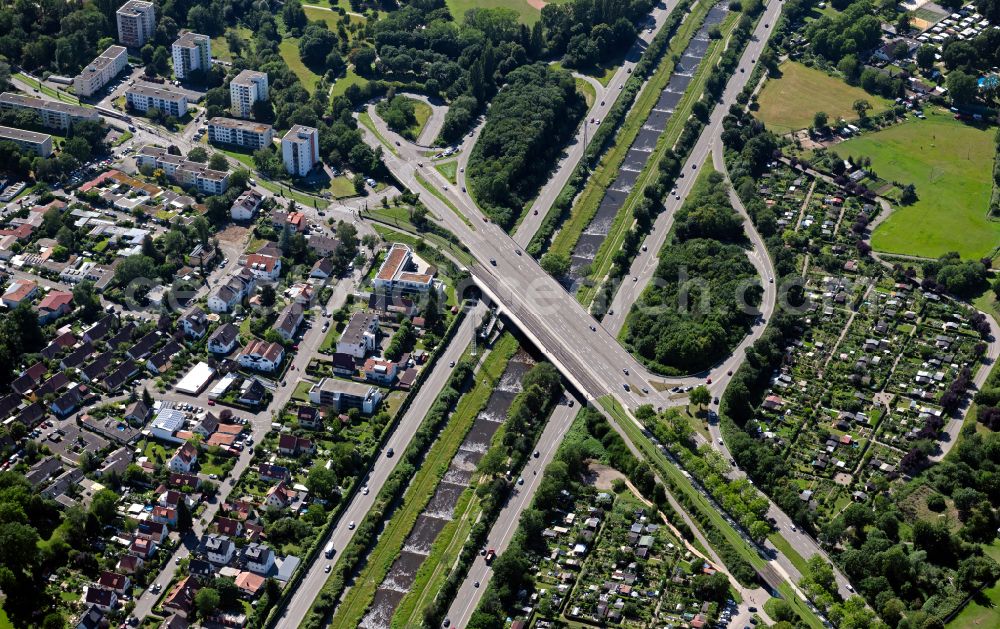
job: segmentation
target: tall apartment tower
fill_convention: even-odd
[[[230,82],[231,100],[231,110],[233,115],[242,118],[249,118],[252,112],[252,108],[255,102],[268,100],[268,78],[266,73],[249,70],[244,70]]]
[[[319,161],[318,129],[301,125],[295,125],[283,136],[281,143],[283,162],[286,172],[294,176],[306,176]]]
[[[118,38],[122,45],[132,48],[141,48],[153,35],[155,27],[155,13],[153,3],[142,0],[129,0],[116,11],[117,18]]]
[[[192,71],[198,70],[207,71],[211,65],[211,47],[210,38],[205,35],[189,32],[180,36],[172,45],[172,55],[175,75],[179,79],[186,79]]]

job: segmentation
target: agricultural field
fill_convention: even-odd
[[[858,118],[852,106],[857,99],[866,99],[873,107],[870,114],[876,114],[888,108],[890,104],[888,100],[869,94],[860,88],[851,86],[840,79],[829,75],[820,70],[808,67],[800,63],[788,61],[780,65],[781,77],[768,80],[758,96],[759,109],[755,115],[769,128],[776,133],[782,134],[812,126],[814,112],[825,111],[832,122],[840,118],[851,120]]]
[[[995,149],[992,131],[978,128],[956,120],[946,111],[928,109],[924,120],[914,118],[880,131],[849,140],[835,147],[838,155],[870,158],[872,171],[881,179],[916,185],[917,202],[899,206],[873,233],[872,244],[877,251],[925,257],[937,257],[949,251],[956,251],[964,258],[979,258],[993,255],[1000,238],[1000,223],[988,220],[988,208],[992,187],[991,175]]]

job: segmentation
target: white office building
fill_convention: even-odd
[[[127,105],[133,110],[144,113],[153,108],[159,109],[165,114],[180,118],[187,114],[188,108],[188,102],[185,94],[162,88],[136,84],[126,89],[126,97]]]
[[[274,136],[273,128],[269,125],[250,121],[220,117],[214,117],[208,121],[208,134],[210,142],[214,144],[227,144],[239,146],[254,150],[272,145]]]
[[[116,15],[119,41],[122,45],[133,48],[140,48],[153,37],[155,26],[155,12],[153,3],[141,0],[129,0],[117,10]]]
[[[197,70],[208,71],[211,66],[211,42],[208,36],[191,32],[187,32],[180,36],[172,45],[172,56],[175,76],[179,79],[189,78],[191,72]]]
[[[74,79],[74,91],[79,98],[86,98],[99,91],[120,73],[128,67],[128,59],[127,50],[124,46],[112,45],[83,69]]]
[[[231,110],[233,115],[243,118],[247,118],[251,116],[254,103],[268,100],[268,78],[266,73],[249,70],[244,70],[230,82],[231,100]]]
[[[295,125],[286,133],[281,142],[283,162],[286,172],[294,176],[306,176],[319,161],[318,129],[301,125]]]

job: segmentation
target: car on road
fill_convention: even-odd
[[[625,375],[629,375],[629,370],[627,368],[623,368],[622,370]]]
[[[367,485],[362,488],[362,494],[364,495],[368,495],[370,490],[369,491],[369,487]]]
[[[540,453],[537,449],[533,454],[534,458],[539,458],[540,454]]]
[[[390,447],[387,452],[387,457],[391,458],[392,457],[394,456],[394,449]]]
[[[349,522],[348,527],[349,530],[353,530],[355,527],[355,523],[353,520]]]
[[[478,580],[474,582],[474,586],[475,588],[479,588],[480,587],[480,583]]]
[[[450,618],[445,618],[442,624],[445,628],[449,627],[451,623]]]
[[[495,258],[490,258],[490,264],[493,266],[497,266],[497,262]]]
[[[630,391],[630,387],[627,382],[622,384],[624,390],[627,392]]]
[[[213,406],[217,403],[213,400],[209,400],[208,403],[209,406]]]
[[[331,566],[330,564],[326,564],[324,570],[325,573],[330,573],[331,571]]]
[[[524,480],[523,477],[519,477],[518,481],[517,482],[518,485],[522,485],[524,484]]]

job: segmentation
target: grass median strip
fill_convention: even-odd
[[[679,28],[657,69],[643,88],[619,131],[614,145],[604,156],[591,174],[572,211],[569,218],[553,240],[549,251],[571,255],[576,243],[596,213],[608,187],[613,183],[628,152],[664,89],[675,66],[674,58],[679,58],[696,32],[709,9],[709,3],[696,3]]]
[[[728,545],[745,561],[749,563],[759,573],[765,569],[766,563],[744,540],[741,536],[688,480],[677,466],[670,460],[646,438],[638,424],[631,419],[617,401],[609,395],[598,399],[599,404],[609,413],[647,460],[685,496],[723,537]],[[783,583],[777,588],[805,622],[812,628],[821,629],[824,625],[819,619],[799,598],[788,583]]]
[[[646,187],[656,176],[658,164],[668,150],[675,146],[692,112],[694,104],[700,99],[712,69],[720,59],[725,49],[723,41],[727,40],[737,25],[741,13],[731,12],[721,24],[725,40],[712,40],[707,53],[698,66],[692,79],[677,105],[657,143],[651,156],[644,166],[624,203],[617,213],[607,236],[599,248],[591,265],[591,283],[584,283],[576,296],[585,306],[592,301],[602,280],[610,271],[615,253],[622,248],[626,235],[633,224],[633,210],[642,198]]]
[[[472,388],[462,396],[447,423],[431,447],[419,468],[412,478],[399,506],[379,537],[376,546],[368,555],[367,561],[354,581],[355,585],[346,592],[332,620],[332,626],[354,627],[359,626],[378,589],[399,553],[417,518],[424,510],[432,497],[435,489],[480,411],[484,407],[519,344],[511,335],[504,335],[483,363]]]
[[[367,111],[363,111],[358,114],[358,121],[374,134],[379,141],[381,143],[394,155],[398,156],[398,153],[396,149],[377,129],[371,117]]]
[[[419,184],[453,211],[466,225],[475,231],[475,226],[451,201],[447,199],[440,190],[439,190],[418,172],[414,173],[416,179]]]

